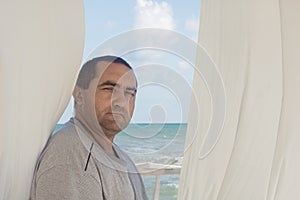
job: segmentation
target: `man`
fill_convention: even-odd
[[[95,199],[116,200],[131,199],[142,200],[147,198],[142,180],[134,164],[131,160],[113,141],[116,134],[126,127],[130,121],[134,110],[137,82],[133,71],[129,64],[121,58],[112,56],[96,57],[84,64],[79,74],[73,94],[75,102],[75,117],[68,122],[55,134],[50,138],[38,161],[35,172],[31,192],[31,200],[50,199]]]

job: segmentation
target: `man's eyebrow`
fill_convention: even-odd
[[[126,90],[128,90],[132,91],[137,92],[137,88],[135,87],[126,87]]]
[[[108,81],[110,80],[106,81],[102,83],[101,83],[96,87],[109,86],[118,86],[118,84],[112,81]]]
[[[96,87],[110,86],[114,86],[112,87],[119,86],[119,84],[113,81],[107,80],[109,81],[106,81],[102,83],[101,83]],[[135,87],[126,87],[126,90],[137,92],[137,88]]]

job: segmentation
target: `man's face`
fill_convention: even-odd
[[[95,94],[95,108],[97,119],[99,124],[103,130],[107,137],[112,137],[126,127],[130,121],[133,113],[135,103],[136,87],[136,79],[133,73],[129,68],[122,64],[116,63],[99,62],[97,65],[97,70],[100,70],[100,79],[99,79]],[[110,65],[104,70],[106,71],[101,70],[106,64]]]

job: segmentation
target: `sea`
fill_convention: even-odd
[[[155,163],[164,164],[181,165],[184,151],[185,138],[187,127],[187,123],[174,123],[154,124],[140,123],[138,124],[129,124],[126,129],[125,129],[116,136],[114,142],[124,151],[129,155],[136,164],[148,162]],[[173,175],[160,175],[160,191],[159,195],[161,200],[173,200],[177,199],[177,195],[180,175],[178,173]],[[142,176],[145,186],[147,194],[150,200],[154,198],[153,197],[156,180],[156,176]],[[58,129],[61,125],[57,125]]]
[[[136,163],[142,163],[149,162],[163,164],[181,165],[184,151],[185,138],[187,126],[187,124],[182,124],[173,123],[169,124],[130,124],[129,126],[116,136],[115,141],[133,160]],[[174,175],[164,175],[160,176],[160,199],[165,200],[173,200],[177,199],[178,186],[180,174],[176,174]],[[155,176],[143,176],[143,178],[147,194],[149,199],[153,199],[154,188],[156,179]]]

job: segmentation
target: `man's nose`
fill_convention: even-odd
[[[125,94],[126,93],[122,90],[124,89],[117,88],[119,89],[115,89],[112,95],[112,105],[115,106],[122,107],[126,107],[127,101]]]

